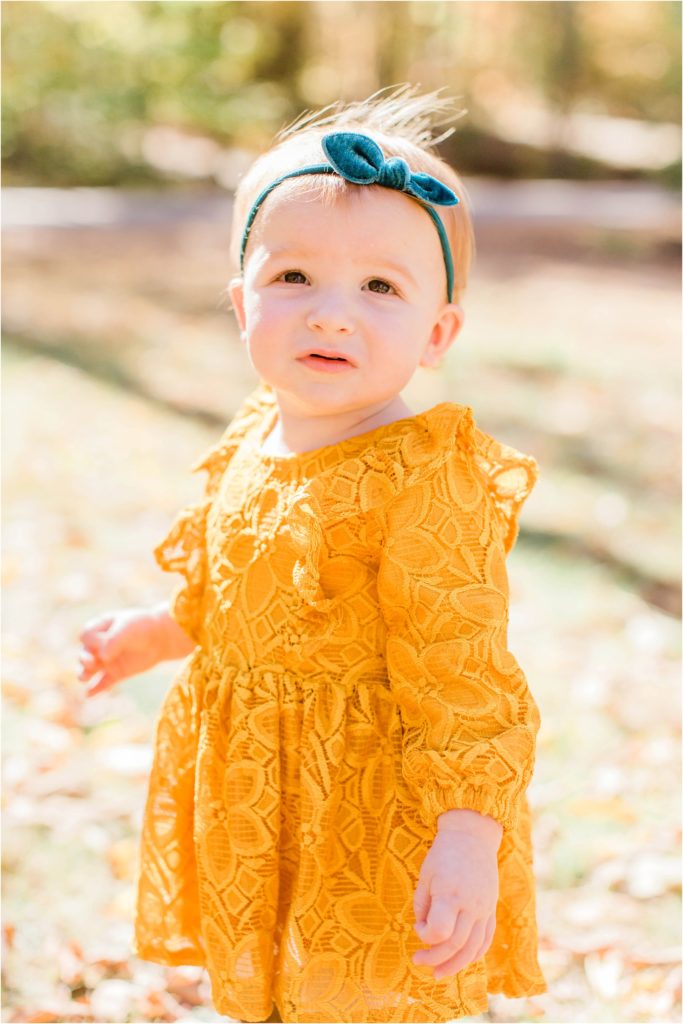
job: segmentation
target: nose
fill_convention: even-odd
[[[316,295],[307,317],[307,325],[311,331],[335,333],[347,335],[352,334],[355,329],[355,325],[350,305],[338,291],[327,290]]]

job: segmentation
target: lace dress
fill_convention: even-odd
[[[476,428],[470,407],[449,403],[312,452],[283,456],[263,455],[259,448],[278,416],[274,393],[262,383],[243,405],[220,440],[193,468],[208,472],[205,499],[181,512],[155,554],[161,567],[184,576],[172,599],[172,613],[198,645],[180,667],[159,713],[140,850],[134,948],[136,956],[168,965],[201,965],[208,969],[216,1011],[246,1021],[264,1020],[275,1001],[285,1022],[446,1021],[487,1010],[487,991],[522,997],[547,990],[538,962],[530,818],[525,792],[532,774],[539,715],[522,671],[507,647],[508,588],[504,558],[517,537],[519,509],[536,481],[536,462]],[[438,814],[453,808],[471,808],[496,818],[505,828],[498,855],[500,887],[495,936],[486,955],[451,978],[433,980],[431,969],[411,962],[421,943],[414,929],[413,899],[421,864],[435,836]]]

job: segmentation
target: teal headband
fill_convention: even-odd
[[[424,173],[412,173],[406,161],[401,158],[385,159],[379,145],[366,135],[350,132],[337,132],[322,137],[322,148],[330,163],[309,166],[283,174],[267,186],[256,198],[247,217],[240,248],[240,269],[244,268],[244,255],[249,235],[260,206],[273,189],[287,179],[310,174],[337,174],[353,184],[375,184],[400,191],[416,199],[430,216],[438,232],[446,270],[448,302],[452,301],[454,278],[453,260],[447,235],[442,220],[431,205],[452,206],[460,202],[453,191],[436,178]]]

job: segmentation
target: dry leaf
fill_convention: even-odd
[[[603,820],[608,819],[628,823],[636,821],[637,816],[633,808],[620,797],[615,797],[605,798],[589,798],[572,800],[567,805],[570,812],[580,817],[589,816],[596,816]]]
[[[107,858],[115,878],[123,880],[135,878],[138,863],[139,845],[138,839],[127,837],[116,841],[110,846],[107,852]]]
[[[584,960],[584,969],[589,982],[594,991],[606,999],[615,999],[622,991],[622,978],[624,966],[623,954],[615,950],[599,953],[589,953]]]
[[[90,1003],[94,1015],[102,1021],[125,1021],[134,1007],[136,992],[130,982],[122,979],[104,979],[91,994]]]
[[[670,890],[679,891],[681,887],[681,865],[680,860],[669,855],[643,853],[635,857],[629,865],[626,883],[626,887],[629,894],[639,899],[646,899],[661,895]]]
[[[203,976],[202,968],[188,968],[170,968],[167,973],[167,990],[182,1004],[188,1006],[201,1006],[205,1000],[200,992],[202,986]]]

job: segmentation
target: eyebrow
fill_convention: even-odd
[[[409,280],[413,285],[417,285],[415,278],[409,269],[404,264],[379,256],[376,260],[382,267],[386,267],[391,271],[395,272]]]
[[[269,248],[267,252],[269,257],[279,257],[285,255],[300,256],[298,255],[311,256],[316,255],[316,251],[298,244],[291,246],[282,246]]]

